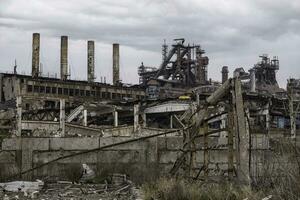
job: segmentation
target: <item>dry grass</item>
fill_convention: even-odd
[[[236,200],[248,198],[248,200],[255,199],[260,199],[265,196],[263,193],[251,191],[248,187],[242,187],[226,182],[220,183],[216,183],[192,182],[182,179],[166,178],[162,178],[154,182],[144,184],[142,188],[144,192],[146,200],[158,199],[161,200]]]
[[[300,199],[300,166],[299,147],[296,147],[294,141],[286,140],[281,138],[280,141],[272,141],[273,148],[271,154],[268,155],[268,159],[265,161],[260,177],[253,177],[253,185],[255,189],[260,190],[271,190],[273,195],[278,199],[283,199],[296,200]]]
[[[252,187],[244,187],[235,183],[226,181],[216,183],[209,182],[191,181],[184,179],[169,178],[165,177],[149,183],[144,184],[142,188],[144,192],[146,200],[225,200],[236,200],[240,199],[255,200],[260,200],[272,194],[272,200],[300,200],[300,159],[299,155],[300,149],[295,144],[288,140],[281,139],[272,145],[272,150],[265,155],[266,160],[264,162],[259,172],[259,176],[252,176]]]

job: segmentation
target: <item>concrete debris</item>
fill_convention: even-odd
[[[262,199],[263,200],[268,200],[272,199],[273,196],[271,195],[268,196]]]
[[[127,183],[127,178],[125,174],[113,174],[112,177],[112,183],[116,185],[121,185],[125,183],[126,181]]]
[[[0,186],[3,190],[11,192],[24,192],[29,193],[41,190],[43,188],[44,184],[44,182],[40,180],[38,180],[34,182],[26,181],[17,181],[4,183],[0,183]]]
[[[90,166],[86,164],[82,164],[83,170],[83,174],[80,180],[80,182],[84,182],[88,180],[90,180],[94,178],[95,178],[95,172],[89,167]]]
[[[40,191],[35,191],[33,192],[32,192],[30,196],[32,198],[30,199],[34,199],[38,198],[39,192]]]
[[[120,174],[112,174],[111,177],[112,183],[108,184],[107,183],[101,184],[87,184],[89,183],[81,184],[73,184],[67,181],[58,181],[55,183],[47,183],[43,189],[31,191],[24,189],[28,189],[29,184],[22,181],[9,184],[11,186],[6,188],[10,190],[6,190],[4,194],[0,194],[0,198],[9,200],[14,199],[52,199],[94,199],[108,199],[129,200],[142,199],[141,197],[143,196],[139,188],[135,187],[135,186],[131,181],[126,178],[126,175]],[[24,185],[23,190],[17,190]],[[24,191],[24,193],[20,194],[20,191]],[[30,187],[32,189],[36,188]],[[16,192],[18,193],[16,196]]]

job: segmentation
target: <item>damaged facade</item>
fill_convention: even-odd
[[[278,57],[271,59],[266,55],[259,56],[261,60],[247,72],[242,68],[236,68],[231,79],[228,66],[223,66],[220,73],[223,82],[214,81],[208,78],[209,60],[201,46],[185,44],[185,39],[176,39],[169,50],[167,45],[163,44],[163,59],[159,67],[150,67],[143,64],[137,68],[141,83],[137,85],[127,85],[120,81],[119,44],[113,44],[113,84],[95,82],[95,56],[96,47],[94,41],[87,41],[87,81],[70,80],[68,70],[68,36],[61,36],[61,79],[41,76],[39,66],[40,35],[36,33],[33,35],[32,54],[32,75],[0,73],[1,127],[6,133],[2,142],[2,152],[0,160],[5,158],[19,161],[3,164],[28,178],[42,177],[47,174],[58,175],[49,168],[33,169],[41,164],[62,157],[52,165],[59,169],[62,163],[72,164],[79,158],[97,168],[97,163],[112,163],[111,157],[115,157],[117,162],[142,166],[155,163],[155,167],[172,174],[183,173],[195,177],[212,175],[217,170],[228,176],[237,177],[246,182],[257,175],[259,170],[253,170],[250,166],[262,164],[248,161],[254,156],[259,157],[258,151],[267,152],[271,149],[270,140],[279,137],[296,139],[299,133],[299,120],[300,80],[289,78],[286,90],[279,87],[276,78],[276,71],[280,69]],[[86,152],[87,156],[79,154],[65,162],[63,157],[75,151]]]

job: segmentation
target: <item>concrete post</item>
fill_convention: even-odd
[[[173,115],[170,115],[170,129],[173,129]]]
[[[95,77],[94,73],[95,65],[95,50],[94,41],[88,41],[87,46],[87,72],[88,82],[94,82]]]
[[[233,146],[234,142],[233,137],[233,133],[235,132],[234,125],[234,115],[233,111],[229,111],[231,112],[228,112],[228,132],[228,152],[228,173],[229,179],[232,179],[234,175],[234,150]]]
[[[241,81],[237,78],[236,77],[234,85],[235,89],[235,102],[236,116],[237,120],[235,125],[237,128],[238,135],[239,141],[238,146],[239,156],[239,160],[237,174],[239,179],[243,184],[250,185],[250,167],[249,163],[250,159],[249,148],[249,132],[247,131],[245,114],[242,94]]]
[[[18,158],[17,162],[20,163],[20,171],[22,172],[27,170],[32,169],[33,165],[33,152],[34,148],[32,145],[28,145],[28,142],[24,141],[25,140],[20,140],[20,142],[21,150],[17,150],[16,152],[18,156]],[[21,175],[21,177],[20,178],[25,181],[32,181],[34,174],[34,172],[28,172],[28,173]]]
[[[266,122],[266,128],[269,132],[270,126],[270,114],[269,110],[270,106],[270,102],[268,102],[266,106],[264,111]]]
[[[146,113],[144,113],[142,114],[143,124],[143,128],[147,127],[147,120]]]
[[[140,105],[139,104],[135,104],[134,107],[134,132],[138,131],[139,127],[139,109]]]
[[[298,108],[294,109],[294,94],[293,87],[290,81],[292,80],[288,80],[287,88],[288,96],[289,109],[290,123],[290,133],[291,139],[296,139],[296,113],[298,112]]]
[[[22,98],[21,96],[17,96],[16,99],[17,114],[16,119],[17,123],[16,128],[16,135],[20,137],[21,136],[22,128]]]
[[[220,127],[222,129],[226,128],[226,117],[227,116],[223,115],[220,117],[221,122]],[[226,138],[227,136],[227,135],[226,131],[222,131],[220,134],[221,139],[222,138]]]
[[[198,107],[200,104],[200,97],[198,91],[196,94],[196,101]]]
[[[251,69],[249,70],[250,74],[250,90],[251,92],[255,92],[256,90],[256,83],[255,70],[253,69]]]
[[[113,111],[114,121],[114,127],[118,127],[118,113],[116,109]]]
[[[61,74],[61,80],[67,80],[68,76],[68,36],[61,36],[61,51],[60,58]]]
[[[291,133],[291,137],[292,139],[296,139],[296,114],[294,110],[294,103],[292,95],[293,95],[291,92],[290,96],[292,96],[289,99],[289,109],[290,121]]]
[[[119,66],[120,68],[119,63],[119,44],[115,43],[114,45],[113,43],[113,85],[115,85],[120,81],[119,72]]]
[[[204,152],[203,158],[204,158],[203,162],[204,168],[204,176],[207,177],[209,172],[209,157],[208,152],[209,154],[208,149],[208,125],[206,121],[204,124],[203,131],[204,137],[204,141],[203,146],[204,144],[204,149],[203,154]]]
[[[38,77],[39,75],[40,56],[40,34],[38,33],[33,33],[32,48],[32,77]]]
[[[65,99],[60,99],[60,123],[61,137],[64,137],[65,135]]]
[[[87,126],[87,111],[85,108],[83,111],[83,126]]]

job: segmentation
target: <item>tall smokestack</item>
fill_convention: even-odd
[[[120,81],[119,74],[119,44],[115,44],[117,43],[113,44],[113,85],[115,85]]]
[[[61,36],[61,52],[60,57],[61,73],[61,80],[66,80],[68,77],[68,36]]]
[[[88,41],[87,46],[87,72],[88,82],[94,82],[95,76],[94,77],[95,61],[95,50],[94,41]]]
[[[32,48],[32,77],[38,77],[39,75],[39,70],[40,58],[39,60],[40,54],[40,34],[38,33],[33,33]]]
[[[228,70],[228,66],[223,66],[222,69],[221,74],[222,72],[222,84],[226,82],[228,79],[228,75],[229,71]]]

